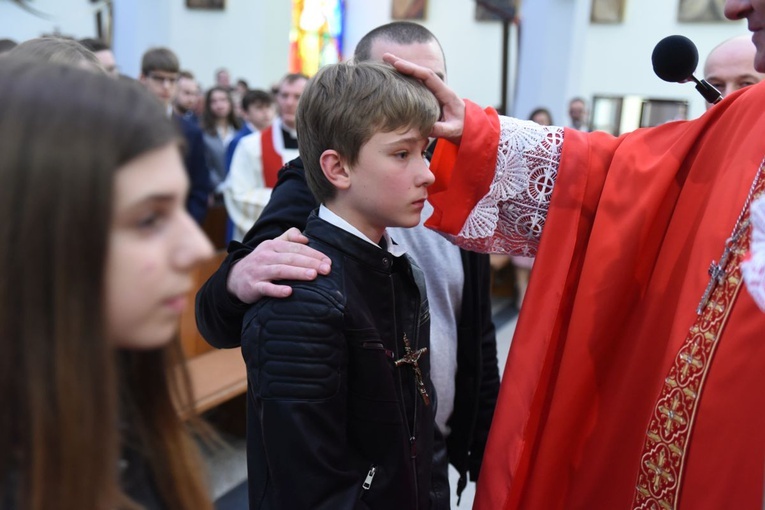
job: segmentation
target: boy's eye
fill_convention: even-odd
[[[395,157],[399,158],[400,159],[405,159],[407,158],[409,154],[408,151],[401,151],[396,153],[395,152]]]

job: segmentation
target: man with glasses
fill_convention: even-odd
[[[190,181],[190,190],[186,208],[200,225],[206,216],[210,188],[209,173],[205,162],[202,132],[199,127],[178,115],[174,111],[171,103],[176,93],[177,85],[180,74],[180,68],[179,61],[175,53],[166,48],[153,48],[146,51],[142,58],[140,81],[161,103],[165,109],[168,116],[172,117],[179,129],[185,137],[187,144],[184,162]]]

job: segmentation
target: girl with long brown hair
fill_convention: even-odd
[[[57,509],[104,510],[129,508],[212,509],[196,447],[177,411],[190,397],[176,334],[179,316],[192,283],[190,269],[211,254],[211,246],[184,208],[188,185],[174,128],[159,106],[140,85],[72,67],[23,61],[9,57],[0,60],[0,370],[0,508],[39,510]]]
[[[228,145],[241,127],[241,122],[234,113],[234,106],[231,94],[226,88],[215,86],[208,90],[205,96],[203,113],[201,121],[203,132],[206,159],[210,173],[211,182],[214,189],[218,189],[225,179],[227,171],[225,160],[225,156]]]

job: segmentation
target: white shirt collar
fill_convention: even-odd
[[[318,217],[337,227],[375,246],[380,246],[371,240],[359,230],[355,227],[322,204],[319,208]],[[388,252],[397,257],[404,255],[406,251],[402,246],[394,243],[387,230],[382,234],[388,246]]]
[[[274,125],[274,129],[278,131],[282,129],[290,134],[293,138],[297,139],[297,133],[295,129],[290,128],[285,125],[280,117],[276,117],[273,123]]]

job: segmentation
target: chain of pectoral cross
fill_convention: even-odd
[[[713,260],[708,270],[710,280],[705,290],[697,309],[697,315],[702,314],[713,293],[717,286],[722,284],[727,273],[727,266],[729,257],[733,250],[735,245],[750,225],[750,219],[742,220],[748,210],[750,204],[762,174],[765,163],[765,159],[761,164],[758,170],[747,197],[730,237],[726,240],[724,249],[719,262]]]
[[[419,359],[423,354],[428,352],[428,348],[426,347],[421,348],[416,351],[412,350],[410,341],[405,333],[403,338],[405,353],[401,359],[395,361],[395,366],[399,367],[405,364],[410,365],[413,369],[418,390],[426,406],[430,405],[430,399],[423,378],[422,372],[419,366]]]

